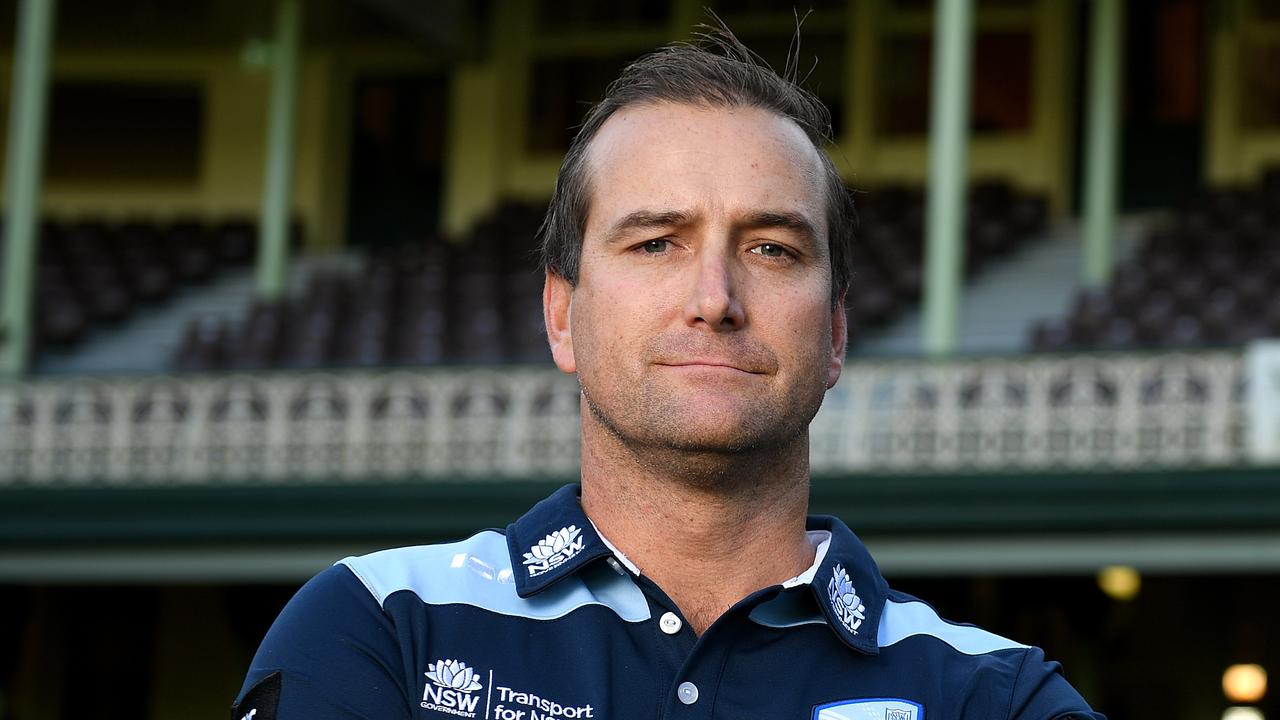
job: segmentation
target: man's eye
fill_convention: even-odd
[[[641,247],[647,254],[656,254],[664,252],[669,249],[671,244],[669,240],[663,239],[656,239],[645,242]]]
[[[766,257],[777,258],[786,257],[787,251],[780,245],[770,243],[766,243],[752,248],[752,252],[760,254]]]

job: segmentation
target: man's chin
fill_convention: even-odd
[[[782,436],[795,433],[779,432],[779,421],[766,409],[747,405],[730,407],[720,403],[719,407],[673,408],[660,416],[671,420],[653,426],[638,434],[644,444],[691,453],[738,455],[775,447],[789,439]]]
[[[584,385],[583,394],[590,413],[606,430],[627,445],[640,452],[670,451],[694,454],[734,456],[780,448],[794,442],[807,428],[809,418],[798,417],[786,403],[770,401],[766,393],[729,392],[703,387],[648,387],[645,392],[632,394],[625,401],[602,408],[594,402],[595,394]]]
[[[728,457],[750,454],[765,449],[774,443],[767,443],[761,438],[739,436],[710,435],[691,433],[675,437],[658,437],[646,438],[643,444],[653,449],[664,448],[668,451],[693,455],[722,456]]]
[[[755,428],[744,428],[740,425],[727,432],[725,427],[687,427],[676,433],[654,432],[627,443],[639,460],[651,470],[688,485],[712,492],[734,492],[743,483],[753,484],[773,478],[782,458],[807,458],[807,436],[802,433],[757,432]]]

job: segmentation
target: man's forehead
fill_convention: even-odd
[[[728,108],[662,103],[623,108],[606,121],[587,149],[587,166],[590,189],[593,226],[612,223],[637,210],[679,211],[691,214],[714,212],[751,213],[764,209],[820,215],[825,202],[822,190],[822,167],[815,147],[795,122],[767,110],[753,107]]]
[[[752,106],[732,106],[728,107],[667,102],[632,104],[614,112],[602,125],[588,145],[586,154],[588,170],[597,171],[619,161],[632,162],[643,156],[654,156],[662,151],[683,148],[682,140],[724,140],[726,132],[736,146],[744,150],[771,151],[786,155],[798,172],[819,173],[817,150],[794,120],[766,109]]]

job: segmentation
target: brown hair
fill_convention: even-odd
[[[832,303],[838,302],[850,283],[849,250],[853,212],[852,200],[836,168],[823,148],[832,141],[830,113],[816,96],[803,88],[797,79],[799,28],[781,76],[722,25],[705,28],[694,43],[674,43],[632,62],[608,88],[602,101],[591,108],[574,138],[560,168],[550,206],[539,233],[543,268],[576,285],[584,233],[591,200],[587,163],[588,146],[602,126],[615,113],[628,106],[665,102],[726,108],[753,107],[770,111],[797,123],[817,150],[823,167],[826,200],[826,227],[831,267]]]

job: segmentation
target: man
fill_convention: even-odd
[[[711,48],[674,45],[630,65],[588,116],[564,162],[543,231],[546,328],[557,367],[578,376],[582,392],[582,486],[565,487],[503,531],[485,531],[459,543],[398,549],[344,560],[307,583],[272,627],[254,661],[234,718],[483,718],[487,720],[709,718],[859,718],[891,720],[1097,717],[1040,651],[972,627],[945,623],[923,602],[889,589],[866,550],[838,519],[806,516],[809,486],[808,425],[842,369],[847,331],[841,305],[850,275],[846,260],[851,208],[840,178],[821,147],[829,136],[829,115],[815,98],[764,67],[727,32],[713,35]]]

